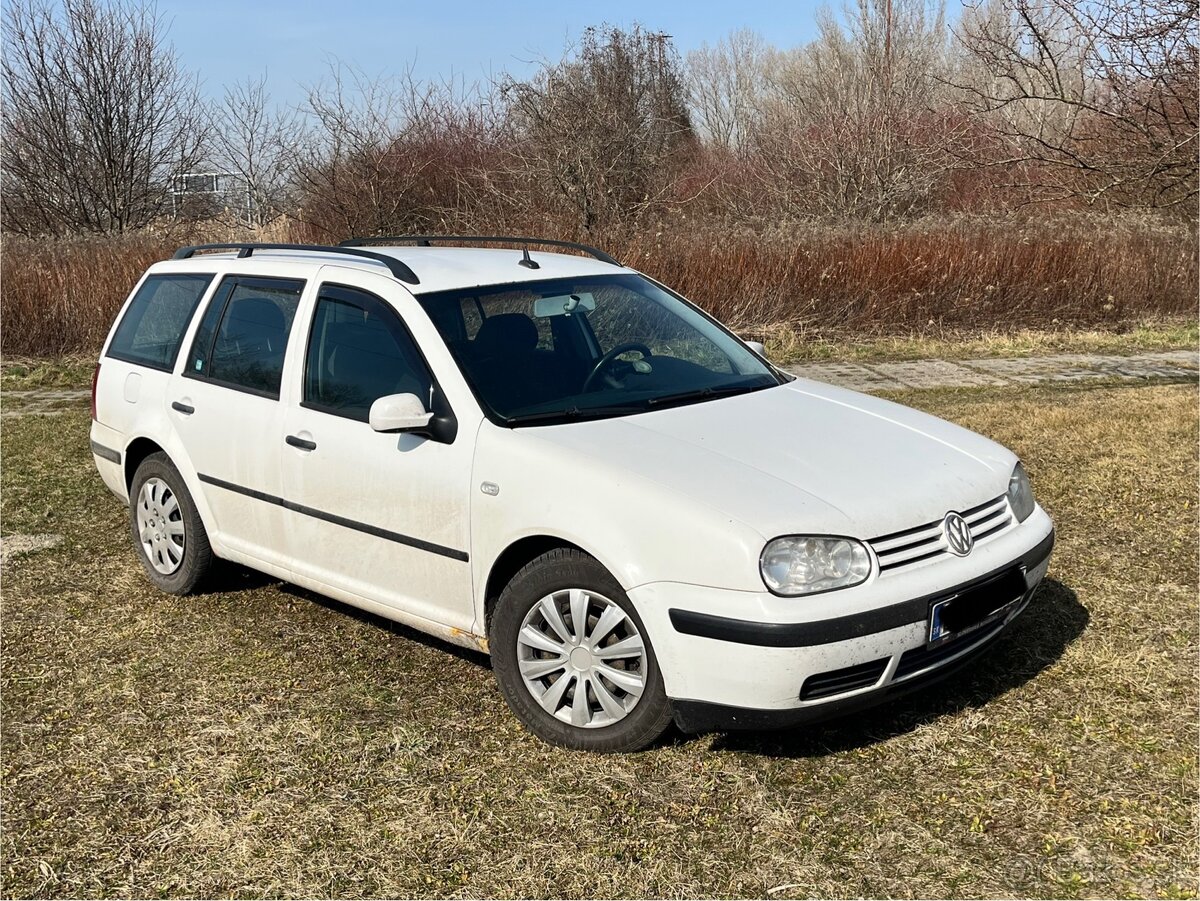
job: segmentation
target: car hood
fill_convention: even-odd
[[[873,397],[799,378],[776,388],[626,417],[523,430],[528,436],[556,444],[576,461],[589,458],[599,467],[611,466],[690,497],[759,531],[765,537],[808,531],[868,539],[937,520],[951,510],[964,510],[1004,494],[1017,457],[989,439],[927,414]]]

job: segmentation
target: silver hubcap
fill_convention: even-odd
[[[165,482],[157,478],[151,478],[144,483],[139,493],[137,504],[137,522],[140,542],[148,560],[156,571],[163,575],[172,575],[183,562],[185,543],[185,532],[180,508],[175,494]]]
[[[634,709],[644,691],[648,662],[644,641],[632,620],[619,606],[607,598],[584,589],[571,588],[544,597],[527,613],[517,637],[518,664],[526,688],[548,713],[575,727],[594,728],[610,725],[624,718]]]

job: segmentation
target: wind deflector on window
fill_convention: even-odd
[[[202,251],[237,251],[238,258],[250,257],[257,250],[268,250],[304,251],[318,253],[340,254],[373,260],[383,264],[395,278],[406,283],[416,285],[420,283],[419,279],[410,267],[395,257],[349,246],[332,246],[280,243],[221,243],[189,246],[183,247],[175,252],[173,259],[188,259]]]

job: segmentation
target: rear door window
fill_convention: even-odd
[[[173,369],[184,334],[199,303],[213,278],[212,274],[166,274],[149,276],[145,279],[130,303],[110,342],[106,356],[127,362],[169,372]]]
[[[207,379],[225,386],[277,399],[279,394],[287,342],[304,284],[302,280],[255,277],[229,276],[221,282],[197,331],[184,373],[189,377]]]

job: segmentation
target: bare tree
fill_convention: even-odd
[[[958,35],[976,64],[975,76],[959,85],[976,110],[984,115],[1009,151],[999,162],[1018,171],[1038,198],[1074,197],[1115,206],[1184,207],[1193,212],[1197,195],[1198,103],[1197,0],[1104,0],[995,0],[964,19]]]
[[[644,31],[636,24],[630,31],[608,26],[586,29],[577,52],[556,64],[547,64],[530,82],[504,81],[502,91],[511,104],[514,154],[531,190],[573,218],[575,227],[587,231],[629,221],[671,199],[680,159],[693,140],[681,67],[668,35]]]
[[[9,0],[4,16],[3,100],[5,112],[0,141],[4,181],[3,208],[6,228],[30,234],[82,232],[111,233],[143,226],[159,214],[173,173],[190,168],[200,158],[206,130],[197,80],[183,71],[173,50],[165,41],[165,29],[153,8],[123,0],[102,4],[96,0],[63,0],[58,7],[39,0]]]
[[[245,216],[247,225],[260,228],[278,217],[283,211],[289,184],[291,149],[304,139],[296,112],[280,108],[272,108],[264,76],[249,78],[226,89],[223,100],[214,105],[212,116],[214,125],[212,143],[215,160],[223,169],[237,176],[245,186],[246,200]]]
[[[702,136],[713,145],[727,151],[735,151],[744,147],[753,129],[764,89],[763,80],[767,46],[757,33],[743,28],[732,33],[711,47],[706,44],[688,53],[686,63],[691,105],[695,124]]]
[[[856,7],[845,10],[845,26],[826,8],[819,17],[820,37],[810,45],[794,51],[772,54],[768,62],[767,95],[754,139],[766,189],[782,197],[784,207],[795,212],[811,212],[879,221],[923,212],[956,160],[950,151],[963,124],[939,97],[947,59],[948,37],[940,4],[930,16],[923,0],[859,0]]]

